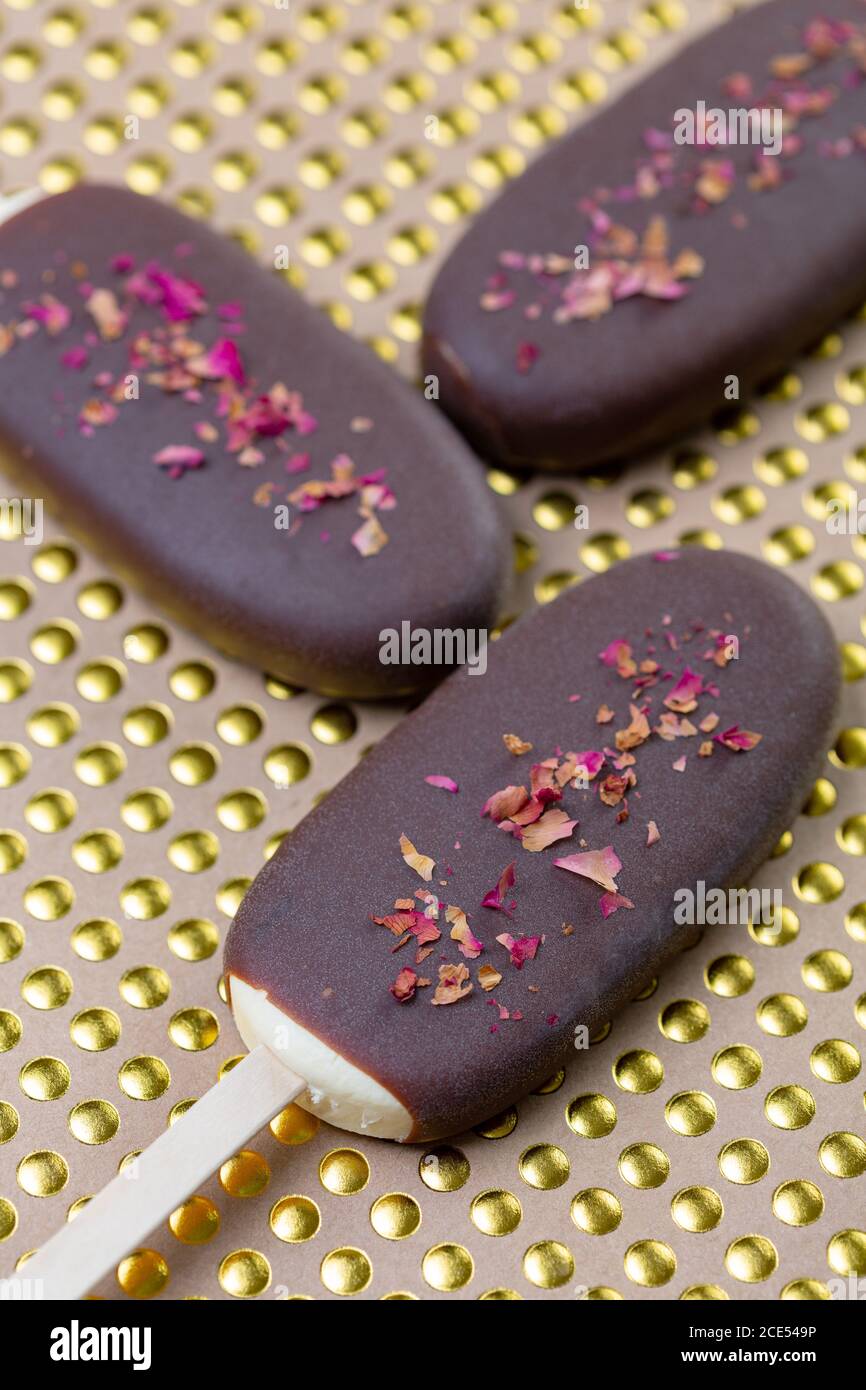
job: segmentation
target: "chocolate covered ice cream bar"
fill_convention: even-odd
[[[247,1046],[268,1048],[308,1084],[302,1103],[339,1127],[403,1141],[440,1139],[484,1120],[539,1085],[714,919],[742,924],[744,911],[765,922],[764,903],[738,894],[800,810],[830,740],[840,684],[838,655],[829,625],[806,594],[778,572],[745,556],[685,550],[638,558],[587,582],[509,629],[493,647],[483,680],[459,671],[393,731],[296,829],[256,878],[230,930],[224,958],[234,1016]]]
[[[14,211],[0,227],[0,437],[3,467],[27,496],[44,497],[68,526],[172,615],[224,651],[299,684],[333,694],[369,697],[402,694],[434,684],[461,649],[451,644],[438,664],[406,661],[398,650],[382,661],[382,632],[484,630],[493,621],[506,563],[503,540],[483,473],[440,411],[412,392],[365,347],[340,333],[276,274],[268,273],[234,243],[158,202],[115,187],[85,185]]]
[[[866,297],[866,10],[863,0],[773,0],[748,8],[692,45],[555,146],[473,223],[440,272],[427,304],[424,332],[424,371],[438,378],[441,404],[483,454],[511,465],[581,470],[658,445],[723,411],[774,376]]]

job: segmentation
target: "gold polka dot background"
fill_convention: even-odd
[[[689,543],[751,551],[804,584],[835,626],[847,679],[840,732],[806,804],[755,885],[784,891],[781,930],[763,924],[711,931],[530,1098],[471,1133],[423,1151],[334,1132],[292,1105],[130,1254],[96,1292],[107,1298],[330,1299],[826,1299],[866,1275],[866,706],[865,542],[826,531],[827,501],[856,496],[866,483],[866,313],[832,333],[763,392],[676,448],[604,477],[518,479],[495,469],[487,477],[514,536],[514,581],[501,623],[638,551]],[[224,660],[163,618],[67,538],[57,518],[38,547],[9,531],[0,547],[0,1268],[13,1269],[225,1073],[242,1053],[220,982],[221,941],[250,880],[287,833],[399,716],[383,707],[335,704]],[[565,0],[335,0],[335,4],[265,3],[0,0],[0,193],[35,184],[56,192],[83,176],[125,183],[215,223],[269,264],[276,244],[289,246],[291,283],[411,379],[424,294],[436,267],[473,215],[547,144],[727,7],[721,0],[595,0],[584,10]],[[574,529],[576,504],[588,506],[589,528]]]

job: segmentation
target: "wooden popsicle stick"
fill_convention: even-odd
[[[188,1111],[139,1155],[131,1169],[121,1172],[27,1262],[24,1277],[39,1290],[42,1298],[55,1301],[81,1299],[223,1163],[307,1087],[305,1081],[287,1069],[266,1047],[260,1044]]]

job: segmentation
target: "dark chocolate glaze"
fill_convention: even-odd
[[[589,581],[521,621],[492,646],[487,674],[457,673],[385,739],[296,829],[254,881],[230,930],[225,949],[225,971],[268,991],[272,1002],[388,1087],[413,1114],[415,1142],[454,1134],[499,1111],[541,1083],[571,1055],[577,1023],[595,1030],[638,993],[672,956],[697,939],[699,928],[673,924],[673,893],[679,887],[744,885],[795,817],[826,754],[840,690],[839,661],[830,627],[808,596],[780,573],[743,555],[684,550],[669,564],[643,556]],[[697,620],[740,636],[740,656],[717,675],[721,698],[701,697],[695,720],[714,708],[722,731],[734,723],[764,736],[755,749],[739,754],[717,744],[712,757],[697,757],[698,738],[650,741],[637,750],[638,793],[629,796],[630,820],[617,825],[615,810],[600,803],[595,783],[585,791],[567,789],[560,805],[581,820],[571,839],[531,854],[479,812],[491,793],[508,784],[528,784],[530,764],[555,752],[603,747],[628,720],[630,686],[595,655],[619,637],[639,642],[651,627],[659,646],[666,612],[676,635]],[[438,862],[430,886],[444,903],[463,907],[485,951],[468,969],[491,963],[504,975],[492,997],[525,1019],[500,1023],[481,988],[451,1006],[431,1006],[432,987],[400,1005],[388,991],[400,967],[414,964],[414,941],[393,955],[394,937],[368,917],[392,911],[395,899],[426,885],[400,859],[400,833]],[[599,906],[602,888],[553,866],[553,859],[579,851],[581,836],[593,850],[612,844],[622,861],[618,887],[636,905],[603,920]],[[516,860],[513,917],[479,906],[510,860]],[[536,958],[516,971],[496,936],[546,934]],[[462,961],[442,914],[443,939],[417,971],[437,981],[441,960]],[[684,658],[711,680],[717,668],[699,658],[708,644],[695,639],[661,668],[679,672]],[[501,736],[508,731],[532,742],[534,751],[518,758],[505,751]],[[452,776],[460,786],[456,796],[424,783],[433,772]],[[602,701],[616,710],[616,721],[599,729],[594,716]],[[671,681],[650,690],[654,724]],[[647,821],[656,820],[662,839],[647,848]],[[685,752],[685,773],[671,766]]]
[[[430,687],[442,675],[443,667],[380,664],[379,631],[409,621],[421,628],[485,628],[493,619],[507,564],[506,547],[483,474],[441,412],[414,393],[362,345],[337,331],[326,318],[226,238],[158,202],[112,186],[81,186],[24,210],[0,228],[0,270],[14,270],[20,283],[2,296],[0,323],[10,322],[21,303],[48,290],[74,310],[73,328],[54,338],[41,331],[0,357],[0,431],[4,466],[28,494],[44,496],[63,522],[166,610],[224,651],[287,679],[331,694],[377,697]],[[206,465],[175,480],[152,462],[156,450],[173,443],[198,445],[193,423],[214,413],[142,382],[140,400],[121,405],[117,421],[84,438],[75,422],[96,371],[126,372],[129,338],[97,345],[85,373],[62,368],[60,355],[93,327],[69,268],[79,260],[93,285],[118,288],[122,280],[108,266],[121,253],[132,253],[138,267],[156,260],[203,285],[211,312],[190,325],[190,336],[208,346],[225,332],[213,311],[221,303],[240,300],[247,329],[237,340],[248,373],[264,391],[277,380],[301,394],[320,426],[310,437],[287,436],[292,451],[311,453],[310,471],[289,478],[271,439],[261,444],[267,460],[257,468],[242,467],[222,444],[205,444]],[[310,478],[330,478],[330,460],[348,452],[361,475],[385,467],[397,509],[381,514],[391,540],[377,555],[363,559],[349,541],[361,521],[352,497],[305,516],[297,535],[275,529],[273,509],[253,504],[252,493],[268,478],[290,489]],[[142,310],[133,321],[138,327],[159,323],[157,310]],[[374,420],[372,430],[353,434],[349,423],[358,416]],[[178,260],[175,248],[185,243],[193,252]],[[53,284],[39,279],[47,269],[57,272]]]
[[[555,253],[572,258],[576,246],[589,242],[590,223],[577,204],[599,187],[615,188],[633,181],[638,159],[649,157],[642,136],[649,127],[670,131],[678,108],[748,106],[750,102],[724,97],[719,84],[732,72],[746,72],[763,92],[769,58],[801,51],[803,25],[821,14],[866,24],[864,0],[774,0],[746,10],[686,49],[576,131],[558,142],[474,221],[438,274],[425,309],[423,371],[439,376],[440,402],[482,455],[518,467],[580,470],[664,443],[729,406],[723,390],[730,373],[739,376],[741,398],[785,367],[866,296],[866,152],[835,159],[818,149],[866,121],[866,83],[842,85],[852,60],[821,63],[812,81],[840,86],[839,99],[826,115],[799,123],[808,148],[794,159],[780,159],[789,181],[775,191],[752,191],[745,185],[756,147],[744,145],[706,149],[706,156],[733,160],[738,176],[731,196],[704,214],[692,212],[689,192],[670,188],[654,198],[604,204],[614,221],[641,232],[656,213],[667,220],[673,252],[694,248],[706,261],[703,274],[677,303],[638,297],[620,302],[599,320],[555,324],[549,310],[536,322],[526,320],[522,308],[536,297],[528,275],[508,274],[519,303],[503,312],[483,311],[478,300],[503,251]],[[524,375],[516,369],[518,346],[527,340],[538,346],[541,356]],[[748,218],[742,229],[731,223],[735,213]]]

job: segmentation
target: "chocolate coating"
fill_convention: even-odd
[[[838,655],[829,625],[806,594],[778,572],[742,555],[684,550],[669,564],[642,556],[587,582],[516,624],[493,646],[484,678],[459,671],[385,739],[296,829],[255,879],[230,930],[225,949],[225,971],[267,991],[273,1003],[389,1088],[415,1116],[411,1140],[430,1140],[456,1133],[499,1111],[541,1083],[571,1055],[576,1024],[594,1031],[637,994],[672,956],[696,940],[699,928],[673,922],[674,891],[703,881],[710,887],[741,886],[759,866],[800,809],[831,737],[840,684]],[[684,659],[720,688],[719,698],[701,695],[696,720],[715,709],[723,731],[735,723],[764,737],[750,752],[733,752],[717,743],[711,757],[696,756],[702,734],[669,742],[654,735],[636,751],[638,782],[622,825],[593,782],[584,790],[567,789],[559,805],[580,821],[572,837],[533,854],[479,812],[491,793],[509,784],[529,784],[530,765],[560,751],[602,748],[629,719],[630,684],[595,656],[617,638],[642,644],[652,628],[663,670],[681,673]],[[457,1003],[434,1008],[429,987],[402,1005],[388,991],[400,967],[414,964],[414,941],[393,954],[394,936],[370,921],[425,884],[400,860],[400,834],[438,862],[430,887],[444,903],[462,906],[484,950],[477,960],[463,962],[441,912],[442,939],[417,972],[437,980],[441,960],[467,964],[475,990]],[[635,905],[603,919],[598,885],[553,866],[553,860],[582,850],[581,839],[593,850],[612,845],[623,862],[617,886]],[[695,620],[740,635],[740,656],[721,671],[702,657],[708,642],[698,637],[669,654],[662,634],[681,635]],[[517,865],[511,918],[479,904],[512,859]],[[516,970],[496,936],[546,935],[535,958]],[[481,965],[492,963],[504,978],[491,997],[524,1020],[501,1022],[476,979]],[[532,752],[515,758],[502,744],[508,731],[533,744]],[[654,725],[673,681],[648,689]],[[460,784],[456,795],[425,784],[425,776],[445,773]],[[601,728],[594,717],[603,701],[615,709],[616,720]],[[655,819],[662,838],[648,847],[648,820]],[[686,772],[672,769],[686,752]]]
[[[0,227],[0,270],[5,273],[0,324],[24,320],[27,305],[48,291],[72,312],[72,323],[54,337],[43,327],[0,356],[0,425],[5,465],[26,494],[44,496],[70,531],[78,534],[165,610],[224,651],[299,684],[331,694],[377,698],[427,688],[441,678],[443,667],[379,663],[379,632],[407,621],[421,629],[484,628],[493,620],[507,565],[506,546],[483,474],[441,412],[414,393],[361,344],[352,340],[229,240],[157,201],[115,187],[83,185],[29,207]],[[207,382],[200,405],[147,382],[148,367],[140,368],[140,397],[118,403],[116,419],[83,435],[77,418],[99,372],[125,377],[132,334],[164,323],[160,307],[137,304],[130,329],[114,340],[99,339],[81,285],[113,289],[122,305],[127,274],[111,269],[115,256],[132,255],[138,271],[153,262],[202,284],[208,311],[182,327],[205,349],[230,332],[218,307],[236,301],[245,328],[236,339],[249,383],[266,392],[277,381],[302,394],[304,407],[319,420],[312,434],[255,440],[265,461],[246,468],[227,449],[215,402],[219,383]],[[357,497],[341,499],[303,516],[295,534],[275,527],[274,507],[307,479],[330,479],[330,461],[348,453],[359,476],[384,468],[398,505],[380,515],[390,538],[379,554],[363,557],[350,541],[360,522]],[[174,479],[153,461],[155,452],[174,444],[201,446],[205,464]],[[84,371],[61,365],[62,353],[89,340]],[[193,428],[204,419],[218,426],[219,441],[200,443]],[[285,472],[289,456],[308,451],[311,466],[296,476]],[[255,505],[253,495],[266,481],[275,484],[270,505]]]
[[[651,159],[644,134],[655,129],[671,134],[677,109],[749,107],[750,100],[725,95],[720,84],[734,72],[751,77],[756,101],[766,88],[769,60],[802,51],[804,25],[829,11],[822,0],[775,0],[745,10],[687,48],[591,120],[557,143],[474,221],[438,274],[425,309],[423,371],[438,376],[441,404],[483,456],[514,466],[578,471],[662,444],[730,406],[725,379],[738,376],[740,399],[785,367],[866,296],[866,184],[863,148],[854,147],[851,134],[866,121],[866,88],[850,55],[821,62],[802,79],[811,87],[835,89],[834,100],[826,114],[801,118],[802,153],[769,159],[784,173],[781,187],[759,191],[748,186],[757,147],[745,144],[710,148],[676,147],[677,177],[655,196],[601,204],[614,221],[642,235],[652,216],[666,220],[672,256],[689,248],[704,258],[703,274],[683,281],[688,293],[674,303],[639,295],[621,300],[596,321],[554,322],[551,303],[568,275],[554,276],[541,294],[529,273],[506,271],[505,283],[518,294],[514,305],[494,313],[482,309],[479,299],[503,252],[557,254],[571,265],[577,246],[592,244],[591,220],[578,204],[598,190],[633,185],[638,162]],[[736,174],[729,194],[699,213],[693,210],[692,187],[680,179],[704,157],[731,162]],[[866,34],[866,9],[861,0],[842,0],[832,7],[833,20],[854,22]],[[542,298],[548,306],[536,321],[525,317],[524,307]],[[527,343],[538,358],[519,371],[516,361]],[[840,139],[850,142],[844,158],[829,149]],[[598,256],[590,249],[590,271]]]

